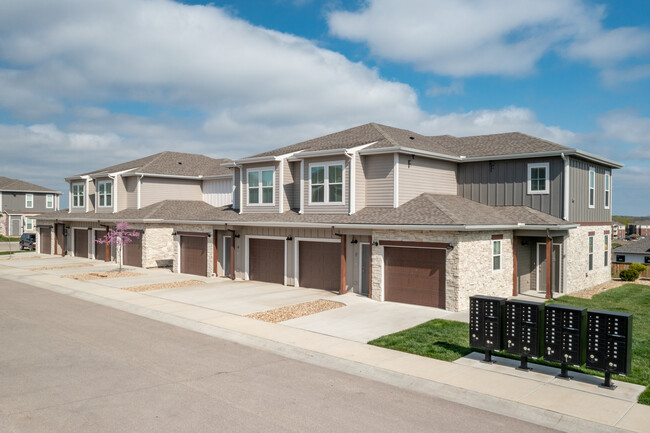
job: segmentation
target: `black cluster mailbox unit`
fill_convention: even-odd
[[[584,362],[585,356],[584,332],[586,327],[586,308],[554,304],[550,304],[545,307],[544,357],[544,359],[548,361],[561,363],[562,369],[559,377],[565,378],[569,378],[567,371],[567,365],[581,366]]]
[[[544,304],[542,303],[518,300],[510,300],[506,302],[505,335],[505,352],[521,356],[521,364],[519,369],[529,370],[527,360],[529,356],[536,358],[542,356],[543,326],[543,318]]]
[[[604,387],[613,388],[611,381],[611,373],[622,375],[627,375],[631,369],[632,346],[632,314],[598,310],[588,311],[587,330],[586,368],[605,372],[605,378]]]
[[[480,295],[470,297],[470,346],[485,350],[485,362],[491,362],[491,350],[499,351],[503,349],[503,343],[502,339],[504,322],[505,298],[492,297]]]

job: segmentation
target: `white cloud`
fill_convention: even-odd
[[[632,83],[645,79],[650,78],[650,64],[644,64],[631,67],[624,69],[606,69],[602,71],[601,76],[604,84],[609,87],[617,87],[625,84]]]
[[[517,76],[531,73],[542,56],[552,50],[558,49],[573,58],[594,62],[617,61],[643,52],[647,49],[650,36],[647,31],[635,28],[624,28],[607,31],[602,29],[601,21],[604,17],[604,7],[589,4],[582,0],[549,0],[532,2],[516,0],[460,0],[452,2],[441,0],[369,0],[362,8],[356,11],[333,11],[328,18],[331,33],[339,37],[367,44],[373,54],[394,61],[413,64],[420,69],[444,75],[461,76],[492,74]],[[634,41],[619,45],[623,41],[634,36]]]
[[[617,110],[605,114],[598,119],[598,123],[602,130],[602,139],[610,142],[619,143],[623,142],[633,144],[634,146],[631,151],[627,152],[622,156],[627,159],[633,160],[646,159],[650,160],[650,118],[638,116],[634,111],[628,110]],[[618,153],[621,154],[621,149],[618,149]]]
[[[457,94],[459,95],[464,94],[464,85],[462,81],[453,80],[448,86],[443,86],[435,84],[428,89],[426,93],[429,96],[435,97],[441,95],[452,95]]]

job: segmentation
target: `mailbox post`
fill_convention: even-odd
[[[541,356],[542,350],[543,310],[545,304],[519,300],[508,300],[506,304],[505,329],[505,352],[521,356],[521,362],[518,369],[525,370],[531,370],[528,366],[528,356],[536,358]]]
[[[568,365],[580,366],[584,363],[585,353],[585,348],[583,335],[586,327],[586,308],[577,307],[555,304],[550,304],[545,307],[544,360],[561,363],[561,373],[558,377],[570,379],[567,370]]]
[[[598,310],[590,310],[587,316],[587,352],[586,364],[588,368],[605,372],[605,382],[600,386],[612,389],[616,388],[611,382],[611,373],[622,375],[627,375],[631,369],[632,345],[632,314]]]
[[[503,326],[504,322],[505,298],[492,297],[480,295],[470,297],[470,346],[476,348],[485,350],[485,355],[484,362],[492,363],[491,351],[495,350],[499,351],[503,349]]]

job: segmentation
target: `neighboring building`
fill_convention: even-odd
[[[646,236],[650,236],[650,218],[646,218],[642,219],[639,219],[635,221],[628,226],[628,235],[636,235],[645,237]]]
[[[612,221],[612,239],[624,239],[626,236],[626,228],[625,224],[623,224],[617,221]]]
[[[650,265],[650,238],[646,238],[630,242],[613,250],[614,254],[614,260],[618,263],[630,264],[631,263],[639,263],[647,265]]]
[[[31,233],[36,232],[35,219],[38,215],[50,212],[56,212],[59,208],[59,198],[61,192],[20,180],[0,176],[0,234],[7,236],[21,236],[24,232]]]
[[[612,170],[622,166],[615,162],[520,133],[507,133],[472,137],[430,136],[372,123],[223,164],[230,171],[221,178],[231,180],[232,205],[219,207],[199,195],[173,193],[176,184],[170,176],[167,196],[152,196],[140,187],[140,206],[113,207],[112,214],[95,210],[97,180],[108,172],[125,170],[137,179],[141,169],[130,169],[134,162],[69,180],[80,211],[58,216],[67,225],[97,232],[123,218],[144,231],[140,258],[143,266],[172,265],[174,271],[264,281],[343,292],[353,291],[376,299],[433,306],[454,310],[467,309],[470,294],[508,296],[532,290],[547,294],[575,292],[610,280]],[[93,236],[80,234],[85,245]],[[198,177],[197,186],[206,178]]]

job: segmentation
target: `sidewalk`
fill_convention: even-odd
[[[478,362],[482,355],[474,354],[452,363],[386,349],[281,324],[266,323],[216,309],[193,305],[140,293],[130,292],[107,286],[99,281],[81,281],[58,277],[62,274],[88,272],[87,268],[31,271],[26,262],[43,263],[61,263],[61,259],[56,257],[33,260],[25,259],[0,260],[0,277],[83,299],[245,345],[268,350],[285,356],[444,398],[456,402],[564,431],[591,432],[625,431],[650,432],[650,406],[636,404],[637,396],[645,389],[641,386],[616,381],[617,388],[613,391],[600,388],[596,385],[603,379],[572,372],[575,380],[567,381],[555,378],[558,370],[534,365],[532,372],[522,372],[515,369],[510,360],[500,359],[493,366]],[[159,271],[139,270],[159,282],[164,279]],[[166,273],[169,282],[181,279],[178,274]],[[88,260],[93,271],[101,269]],[[183,279],[195,278],[185,275]],[[138,277],[142,282],[148,278]]]

